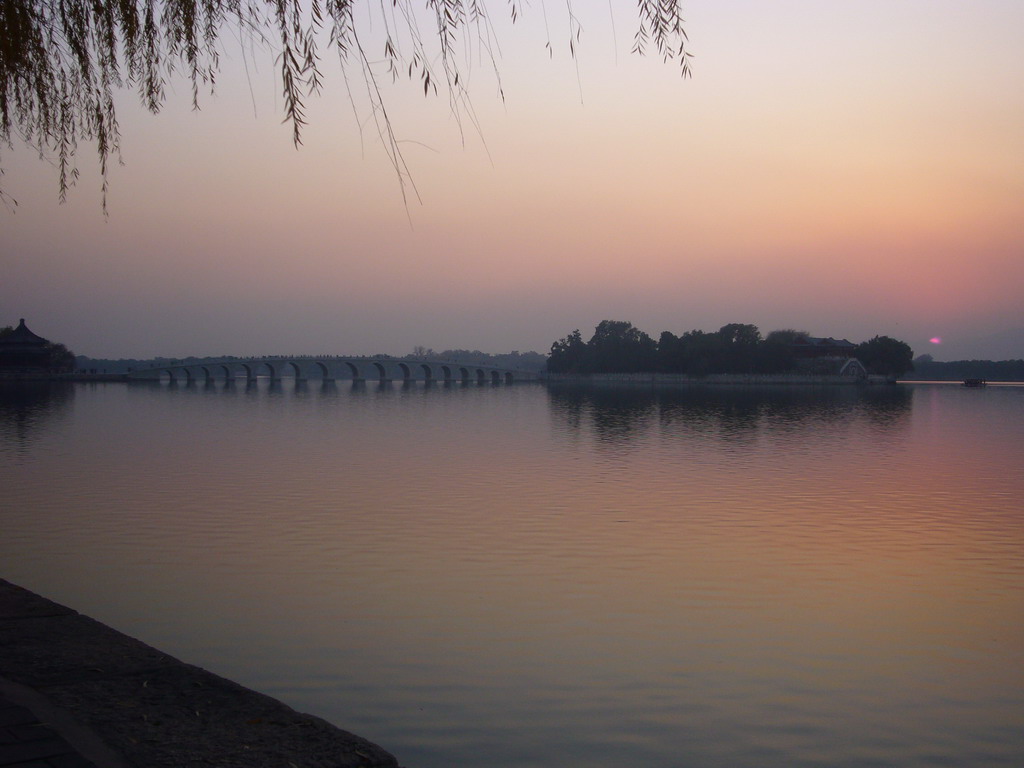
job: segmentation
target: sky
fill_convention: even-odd
[[[683,1],[693,77],[683,79],[676,64],[629,53],[638,19],[634,2],[573,2],[583,32],[572,57],[566,3],[529,3],[513,26],[505,2],[491,0],[502,100],[492,64],[473,47],[460,67],[469,84],[473,116],[456,119],[443,92],[425,97],[420,82],[380,83],[415,189],[404,192],[370,120],[361,75],[326,57],[324,93],[310,100],[303,147],[293,147],[272,55],[227,40],[217,91],[193,111],[189,83],[175,80],[163,111],[151,116],[128,90],[118,100],[123,165],[111,167],[107,217],[103,216],[96,162],[87,144],[79,149],[80,181],[61,205],[53,165],[22,145],[0,149],[1,186],[19,205],[0,209],[0,326],[25,318],[32,331],[96,358],[282,354],[406,354],[415,348],[540,351],[579,327],[587,339],[602,319],[627,320],[654,336],[739,322],[860,341],[888,334],[939,360],[1024,357],[1024,4],[1018,0]],[[379,24],[370,23],[363,41],[371,51],[383,50]]]

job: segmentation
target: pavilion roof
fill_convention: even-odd
[[[39,336],[33,332],[27,327],[23,318],[19,320],[19,325],[6,336],[0,339],[0,345],[7,347],[40,347],[50,342],[46,339]]]
[[[794,345],[817,347],[837,347],[852,348],[858,346],[846,339],[837,339],[830,337],[821,337],[799,336],[793,341]]]

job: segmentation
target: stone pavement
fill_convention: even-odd
[[[60,735],[52,725],[45,723],[30,709],[0,698],[0,768],[100,768]]]
[[[0,579],[0,768],[339,768],[399,768],[394,757],[376,745],[313,716],[299,713],[278,701],[176,659],[89,618]]]

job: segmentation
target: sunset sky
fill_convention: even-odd
[[[111,169],[107,219],[101,211],[99,174],[89,146],[81,146],[79,184],[60,206],[54,169],[23,146],[1,149],[3,189],[20,204],[0,210],[0,326],[25,318],[32,330],[93,358],[279,353],[405,354],[415,347],[540,351],[578,327],[587,339],[602,318],[628,320],[653,335],[740,322],[861,340],[883,333],[941,359],[1024,356],[1024,2],[922,0],[790,1],[692,0],[684,4],[694,77],[682,80],[678,65],[629,53],[637,20],[633,2],[573,2],[583,33],[573,61],[564,2],[533,2],[513,27],[504,0],[492,0],[504,103],[489,63],[473,53],[465,65],[479,129],[454,119],[444,95],[424,97],[420,83],[384,83],[384,98],[421,200],[403,204],[402,190],[368,116],[360,73],[349,72],[356,116],[335,56],[327,54],[325,94],[311,100],[303,148],[293,148],[271,53],[247,54],[228,36],[218,91],[191,110],[189,83],[177,80],[163,113],[152,117],[129,90],[119,102],[124,165]],[[380,52],[379,27],[367,27],[366,43]]]

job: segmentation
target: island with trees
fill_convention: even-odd
[[[659,375],[666,379],[685,377],[706,380],[713,376],[720,380],[837,381],[895,380],[913,369],[913,352],[907,343],[885,336],[878,336],[858,344],[830,337],[816,337],[805,331],[790,329],[775,330],[762,337],[757,325],[730,323],[713,332],[691,330],[679,336],[664,330],[657,340],[627,321],[605,320],[599,323],[590,339],[585,342],[579,329],[552,344],[546,372],[554,378],[601,376],[627,378],[631,375]]]

